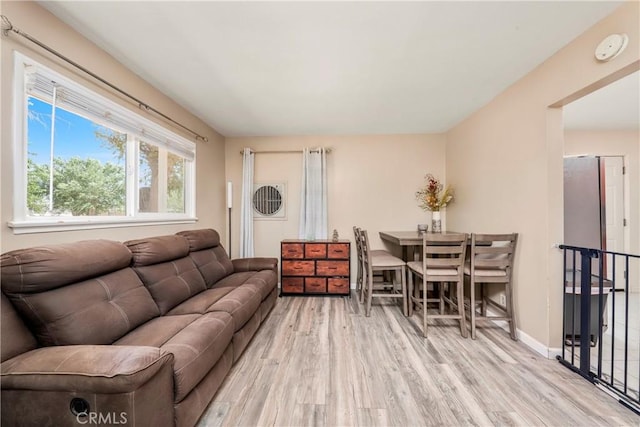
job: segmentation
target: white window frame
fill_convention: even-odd
[[[15,234],[135,226],[196,223],[195,183],[196,149],[195,143],[174,133],[158,124],[108,99],[16,51],[14,55],[14,80],[13,91],[14,109],[13,113],[14,169],[13,219],[7,223]],[[58,216],[46,217],[29,215],[27,204],[27,166],[28,152],[27,129],[28,105],[26,87],[26,69],[31,66],[37,67],[38,73],[44,74],[53,81],[105,106],[106,110],[142,126],[142,135],[148,129],[158,138],[162,138],[162,142],[152,138],[133,136],[125,130],[129,139],[126,149],[126,214],[122,216],[86,216],[70,217]],[[141,139],[158,147],[171,150],[174,143],[178,154],[182,151],[192,153],[192,159],[186,158],[185,164],[184,213],[138,213],[138,205],[139,143]],[[90,121],[113,128],[113,124],[109,122],[101,123],[91,116]]]

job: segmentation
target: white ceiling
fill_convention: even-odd
[[[445,132],[491,99],[617,7],[622,2],[286,2],[44,1],[38,2],[146,80],[226,136],[330,134],[380,134]]]

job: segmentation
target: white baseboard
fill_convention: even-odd
[[[517,333],[519,340],[539,354],[546,358],[551,359],[555,359],[557,355],[561,355],[561,348],[554,348],[548,347],[534,338],[517,328]]]
[[[557,355],[561,355],[561,348],[552,348],[548,347],[520,329],[516,328],[517,339],[537,353],[548,359],[555,359]],[[506,331],[510,333],[508,322],[503,320],[494,320],[493,323],[499,326]],[[496,315],[498,314],[489,307],[487,309],[488,314],[492,315]]]

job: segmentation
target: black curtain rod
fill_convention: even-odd
[[[24,38],[56,56],[117,92],[136,102],[139,108],[153,113],[168,121],[195,136],[196,140],[207,142],[208,138],[203,136],[178,122],[161,112],[145,103],[139,99],[102,78],[84,67],[24,32],[14,27],[5,15],[0,15],[2,22],[2,31],[4,36],[8,36],[10,31]]]

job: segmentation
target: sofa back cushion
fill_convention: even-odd
[[[189,255],[189,244],[185,238],[177,235],[168,235],[124,242],[133,254],[133,268],[148,289],[160,310],[161,314],[164,314],[180,303],[206,289],[205,281]]]
[[[220,237],[218,232],[212,229],[202,229],[200,230],[194,230],[184,231],[177,234],[186,238],[189,243],[190,256],[204,278],[207,286],[210,287],[218,281],[234,272],[233,265],[229,257],[224,248],[220,243]]]
[[[0,329],[0,363],[13,357],[36,348],[37,344],[35,338],[27,328],[12,305],[4,294],[0,295],[1,300],[0,311],[1,318]]]
[[[106,240],[87,240],[71,243],[41,246],[17,250],[2,254],[0,260],[2,267],[2,288],[12,292],[28,293],[45,291],[117,270],[121,268],[128,267],[131,261],[131,254],[124,245],[118,242]]]
[[[34,333],[41,345],[109,344],[143,323],[159,315],[159,311],[151,296],[130,266],[131,252],[121,243],[105,240],[91,240],[72,243],[37,247],[9,252],[0,256],[1,287],[27,325]]]

